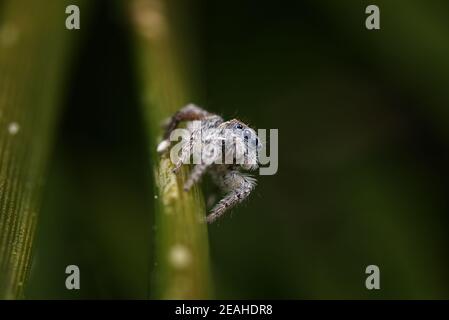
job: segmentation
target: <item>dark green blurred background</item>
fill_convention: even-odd
[[[177,10],[190,13],[177,23],[190,34],[192,53],[187,66],[196,82],[195,103],[227,117],[240,117],[258,128],[279,128],[279,171],[275,176],[261,176],[252,199],[209,228],[214,285],[217,298],[449,298],[447,235],[449,200],[449,1],[304,1],[278,2],[266,0],[197,1],[181,1]],[[69,33],[73,37],[84,36],[75,51],[55,147],[53,151],[43,210],[39,221],[37,241],[27,298],[148,298],[152,263],[152,204],[151,165],[140,103],[131,33],[123,8],[108,1],[96,1],[91,23],[82,23],[81,33]],[[365,9],[368,4],[378,4],[381,11],[381,31],[365,30]],[[65,287],[65,266],[75,264],[81,268],[81,290],[68,291]],[[381,290],[368,291],[365,287],[365,267],[371,264],[379,265],[381,274]]]

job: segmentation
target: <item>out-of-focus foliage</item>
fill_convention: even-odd
[[[447,274],[449,260],[447,247],[449,159],[449,103],[449,4],[445,1],[338,1],[316,0],[284,2],[261,0],[202,1],[196,0],[177,9],[191,11],[195,19],[177,22],[197,38],[199,45],[186,68],[200,79],[202,94],[196,103],[227,117],[239,117],[259,128],[279,128],[279,170],[276,175],[259,177],[259,184],[253,197],[209,229],[216,296],[220,298],[449,298]],[[102,5],[107,2],[99,0],[94,23],[89,28],[89,36],[80,51],[67,98],[42,215],[29,297],[102,298],[146,298],[151,268],[152,238],[151,225],[152,199],[147,144],[144,138],[138,91],[129,29],[120,6]],[[65,267],[77,263],[81,269],[81,291],[67,291],[64,287]],[[365,6],[378,3],[381,10],[381,31],[365,30]],[[379,265],[381,272],[381,291],[368,291],[365,287],[365,267],[371,264]]]
[[[78,37],[67,33],[60,19],[63,15],[68,1],[51,1],[44,7],[39,2],[15,0],[0,2],[0,299],[16,299],[22,297],[30,267],[35,227],[39,214],[46,168],[53,139],[54,123],[63,92],[65,76],[71,51]],[[84,11],[88,14],[88,5]]]

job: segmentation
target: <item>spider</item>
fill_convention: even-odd
[[[190,162],[190,155],[200,159],[194,166],[184,184],[184,190],[188,191],[195,183],[199,182],[206,172],[211,176],[212,180],[225,194],[223,198],[215,204],[206,218],[207,223],[212,223],[233,207],[246,199],[256,186],[256,179],[244,171],[256,170],[259,166],[258,156],[257,152],[261,145],[254,130],[242,122],[236,119],[225,121],[219,115],[211,113],[193,104],[189,104],[181,109],[168,119],[162,141],[157,148],[158,153],[166,152],[170,146],[170,135],[182,121],[187,121],[187,127],[189,138],[180,144],[180,155],[178,159],[173,160],[175,166],[173,170],[176,174],[182,165]],[[223,155],[226,160],[223,162]]]

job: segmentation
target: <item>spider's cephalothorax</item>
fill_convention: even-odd
[[[190,138],[182,143],[179,158],[176,159],[174,172],[178,172],[179,168],[184,164],[190,163],[191,156],[195,159],[200,159],[195,164],[183,188],[188,191],[195,183],[199,181],[204,173],[208,172],[217,185],[226,195],[212,209],[206,219],[208,223],[213,222],[227,211],[247,198],[256,185],[256,179],[240,170],[254,170],[258,168],[258,150],[261,146],[259,142],[255,131],[240,121],[235,119],[226,122],[219,116],[192,104],[190,104],[181,109],[170,118],[167,124],[164,139],[157,147],[159,153],[165,152],[170,147],[170,135],[182,121],[188,121],[187,128]]]

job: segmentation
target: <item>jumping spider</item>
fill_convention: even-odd
[[[219,116],[192,104],[188,104],[168,119],[163,140],[158,146],[157,151],[161,153],[167,151],[170,146],[170,135],[177,127],[180,122],[187,121],[187,129],[191,138],[181,146],[180,157],[175,163],[174,173],[177,173],[181,166],[190,162],[190,156],[199,156],[200,162],[194,166],[184,186],[184,190],[187,191],[200,180],[204,173],[208,172],[216,185],[226,194],[212,209],[206,219],[207,223],[212,223],[230,209],[247,198],[256,186],[256,179],[240,170],[255,170],[259,167],[257,150],[261,147],[255,131],[237,119],[225,121]],[[200,151],[193,146],[196,141],[200,141]],[[199,125],[194,126],[196,120],[200,120]],[[223,157],[232,161],[221,161]],[[195,154],[199,151],[201,155]]]

